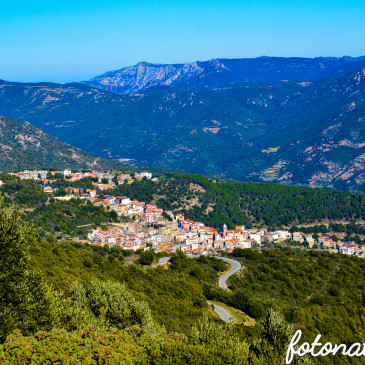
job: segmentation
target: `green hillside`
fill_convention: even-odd
[[[131,185],[121,185],[109,192],[118,195],[125,195],[131,198],[155,203],[164,209],[183,213],[186,218],[203,222],[209,226],[220,228],[225,224],[232,228],[236,225],[244,225],[257,227],[264,226],[275,228],[297,224],[312,223],[324,220],[335,221],[342,220],[346,221],[359,220],[365,220],[365,198],[363,194],[286,186],[278,184],[262,183],[242,183],[211,180],[195,175],[186,175],[169,174],[166,179],[161,180],[160,182],[146,181],[137,182]]]
[[[364,333],[364,264],[363,259],[318,252],[302,252],[270,250],[258,251],[236,249],[232,256],[243,263],[244,270],[229,280],[230,292],[217,287],[219,273],[226,270],[226,265],[216,258],[203,257],[190,259],[180,252],[172,256],[170,267],[144,267],[137,262],[126,266],[121,250],[56,240],[50,235],[44,240],[11,209],[0,208],[0,323],[0,364],[29,363],[33,364],[62,363],[192,364],[280,364],[285,355],[287,346],[295,330],[302,329],[307,340],[311,341],[320,332],[324,340],[336,343],[351,343],[360,341]],[[207,304],[206,299],[217,300],[242,311],[257,320],[255,325],[235,324],[226,325],[214,316]],[[335,364],[361,364],[362,359],[336,356]],[[313,364],[332,364],[333,358],[312,359]],[[297,358],[295,364],[305,364]]]
[[[113,168],[122,167],[122,165],[117,162],[94,156],[78,148],[68,144],[35,127],[29,123],[6,117],[0,115],[0,148],[1,154],[0,167],[0,171],[14,171],[24,169],[31,169],[52,168],[63,169],[67,168],[76,169],[101,169],[105,170]]]

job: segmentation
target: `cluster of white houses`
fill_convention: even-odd
[[[178,249],[192,254],[216,253],[220,251],[230,252],[237,248],[247,249],[267,243],[277,243],[292,240],[302,243],[306,240],[309,247],[313,247],[315,241],[312,236],[299,233],[291,233],[285,230],[279,230],[271,232],[267,232],[255,228],[247,230],[243,225],[237,226],[233,229],[229,229],[224,224],[221,232],[200,222],[185,219],[181,212],[174,215],[172,211],[164,211],[155,205],[137,201],[132,201],[125,196],[115,197],[108,196],[101,201],[97,201],[93,204],[100,204],[107,206],[118,214],[132,218],[132,222],[115,224],[104,230],[99,229],[90,231],[88,237],[90,243],[100,245],[119,246],[125,249],[137,250],[142,249],[146,250],[152,248],[157,252],[162,251],[173,252]],[[328,236],[319,236],[318,241],[321,247],[333,252],[339,252],[344,254],[365,256],[365,245],[359,246],[353,242],[343,243],[337,241],[336,245]]]
[[[136,180],[139,181],[144,178],[148,179],[152,179],[152,173],[146,171],[138,173],[118,173],[91,171],[82,172],[80,171],[73,171],[70,169],[66,169],[62,171],[32,170],[26,170],[14,173],[8,173],[17,176],[21,179],[29,179],[47,181],[45,180],[52,181],[52,178],[57,174],[61,174],[71,182],[83,179],[88,177],[96,180],[95,184],[99,190],[105,190],[113,188],[124,183],[131,184]],[[43,191],[49,193],[54,192],[51,187],[47,185],[43,187]]]
[[[52,181],[52,174],[61,174],[71,182],[89,177],[94,179],[95,189],[86,190],[72,187],[65,188],[66,196],[57,199],[67,199],[75,196],[90,200],[93,204],[103,206],[115,212],[119,216],[125,217],[127,222],[112,225],[103,230],[99,228],[88,232],[88,242],[97,245],[117,246],[135,251],[139,249],[174,252],[179,249],[188,253],[215,253],[219,251],[226,251],[230,252],[236,248],[248,249],[264,244],[281,242],[291,240],[301,243],[306,242],[310,249],[315,244],[331,252],[339,252],[343,254],[365,257],[365,245],[358,245],[353,242],[335,242],[328,236],[323,235],[319,237],[317,242],[311,235],[305,235],[299,232],[291,233],[285,230],[266,232],[261,229],[247,229],[243,226],[237,226],[233,229],[229,229],[224,225],[221,232],[202,223],[185,219],[181,212],[174,215],[172,211],[164,211],[155,205],[130,199],[124,196],[105,196],[101,198],[97,193],[97,189],[106,190],[125,183],[130,184],[137,180],[152,179],[152,173],[144,172],[131,174],[127,173],[89,172],[72,172],[69,168],[63,171],[27,170],[11,174],[16,175],[22,179],[47,180]],[[53,193],[52,187],[45,185],[42,190],[47,193]]]
[[[24,170],[17,173],[9,173],[9,174],[17,176],[21,179],[26,179],[41,180],[45,180],[47,177],[48,171],[46,170],[31,170],[33,171],[28,170]]]

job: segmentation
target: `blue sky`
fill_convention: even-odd
[[[284,1],[280,0],[195,1],[173,0],[159,1],[155,0],[105,1],[82,0],[22,1],[12,0],[0,4],[0,78],[13,81],[47,81],[64,82],[88,79],[105,71],[117,69],[143,61],[162,63],[178,63],[215,58],[233,58],[256,57],[263,55],[312,57],[321,56],[365,55],[365,0],[301,0]]]

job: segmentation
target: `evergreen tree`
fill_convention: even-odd
[[[0,208],[0,340],[4,340],[8,334],[16,329],[20,329],[25,334],[34,332],[43,324],[47,323],[48,306],[46,297],[47,295],[47,288],[40,276],[36,272],[29,270],[28,265],[30,257],[30,249],[36,246],[40,238],[36,231],[29,226],[21,221],[19,213],[12,209]]]

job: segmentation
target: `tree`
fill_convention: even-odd
[[[140,254],[139,263],[142,265],[151,265],[154,261],[156,257],[156,255],[153,249],[148,249],[150,250],[144,251]]]
[[[169,215],[165,212],[163,212],[162,215],[162,217],[166,219],[168,221],[172,221],[172,219],[170,215]]]
[[[102,329],[110,327],[121,329],[135,325],[153,330],[157,333],[163,334],[164,328],[160,326],[153,320],[150,308],[146,302],[136,300],[134,296],[128,291],[125,285],[117,282],[106,281],[102,282],[96,281],[90,281],[84,286],[76,281],[71,284],[70,292],[67,297],[60,293],[54,292],[53,295],[54,300],[51,313],[52,323],[58,328],[66,328],[67,330],[84,329],[89,326],[94,326]]]
[[[113,209],[110,213],[110,217],[114,220],[116,220],[118,217],[118,215]]]
[[[296,226],[292,226],[289,231],[289,232],[294,233],[295,232],[299,232],[299,228]]]
[[[362,243],[362,241],[360,237],[358,236],[360,235],[355,235],[354,239],[352,240],[354,240],[356,244],[361,245]]]
[[[29,334],[38,330],[41,326],[46,324],[48,320],[48,313],[47,288],[45,284],[38,273],[29,270],[28,266],[30,258],[30,249],[36,249],[40,238],[35,229],[21,221],[19,213],[16,210],[0,208],[0,324],[0,340],[4,340],[6,336],[16,329],[20,329],[25,334]]]
[[[334,234],[335,235],[331,235],[333,236],[331,237],[334,242],[338,242],[339,240],[339,238]]]
[[[294,333],[294,328],[283,319],[279,312],[271,308],[270,308],[267,313],[263,321],[260,326],[262,339],[266,341],[267,345],[272,346],[276,350],[280,352],[284,352],[289,344],[292,337]]]
[[[245,311],[248,305],[250,297],[249,293],[243,288],[239,288],[235,293],[233,296],[232,301],[235,307],[236,307],[244,311]]]
[[[209,320],[206,314],[202,319],[198,321],[196,326],[192,328],[191,335],[191,340],[193,344],[209,346],[211,348],[216,346],[220,349],[233,349],[241,355],[242,359],[246,359],[248,355],[249,346],[246,342],[242,342],[239,337],[235,332],[233,324],[231,323],[227,325],[221,325]]]
[[[280,363],[285,358],[286,350],[294,334],[294,328],[282,318],[279,312],[271,308],[270,308],[267,313],[260,326],[261,337],[259,341],[253,344],[253,351],[259,359],[265,359],[265,363],[272,364]]]

